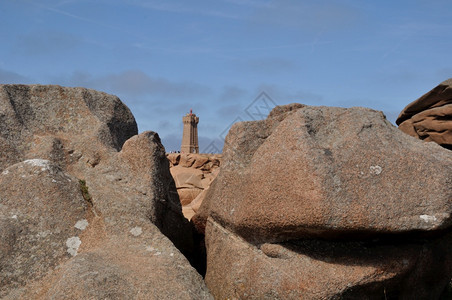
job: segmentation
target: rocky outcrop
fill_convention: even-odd
[[[405,107],[399,115],[396,123],[402,131],[412,136],[423,140],[436,142],[444,147],[452,150],[452,79],[448,79],[433,89]]]
[[[32,159],[8,167],[0,174],[0,274],[1,290],[5,287],[19,287],[36,278],[42,277],[51,269],[67,258],[77,254],[80,244],[80,235],[89,217],[89,204],[84,199],[80,192],[79,181],[74,177],[64,173],[60,168],[48,160]]]
[[[235,123],[226,138],[221,171],[209,190],[199,212],[192,220],[202,232],[205,226],[207,254],[206,283],[216,298],[250,298],[254,299],[295,298],[320,299],[358,298],[438,298],[452,276],[452,256],[448,250],[451,245],[452,154],[435,144],[419,142],[404,134],[389,123],[381,112],[360,108],[349,109],[296,105],[276,108],[265,121]]]
[[[145,132],[138,135],[135,120],[127,107],[116,97],[107,94],[81,88],[65,88],[57,86],[23,85],[0,85],[0,148],[2,152],[0,183],[0,290],[0,299],[102,299],[106,298],[143,299],[202,299],[211,297],[201,277],[180,251],[188,255],[192,249],[191,228],[183,215],[164,149],[157,134],[153,132]]]
[[[189,220],[198,210],[203,201],[204,197],[212,182],[219,173],[222,156],[221,154],[201,154],[169,153],[167,156],[170,163],[170,171],[174,179],[184,215]]]
[[[2,157],[8,165],[13,161],[18,162],[22,161],[27,155],[40,154],[49,156],[44,158],[58,159],[67,154],[60,152],[62,144],[70,142],[73,148],[89,149],[93,152],[97,143],[105,148],[120,150],[126,139],[137,133],[137,125],[129,109],[116,97],[92,90],[81,88],[64,88],[55,86],[27,85],[1,85],[0,92],[1,119],[0,126],[1,144]],[[91,164],[95,164],[96,157],[87,157],[90,153],[84,153]],[[3,162],[0,169],[6,166]],[[79,153],[73,153],[74,157]],[[65,149],[69,151],[74,149]]]

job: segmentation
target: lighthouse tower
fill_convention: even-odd
[[[181,148],[181,153],[199,153],[198,138],[197,125],[199,121],[199,117],[192,113],[192,110],[190,110],[190,113],[185,115],[182,119],[183,123],[183,134]]]

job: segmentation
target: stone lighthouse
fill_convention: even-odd
[[[183,133],[181,149],[181,153],[199,153],[198,138],[197,125],[199,121],[199,117],[192,113],[192,110],[190,110],[190,113],[182,117],[183,123]]]

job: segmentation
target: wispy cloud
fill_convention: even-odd
[[[240,59],[236,61],[237,68],[244,70],[248,70],[254,72],[270,74],[274,73],[278,73],[286,71],[291,71],[297,68],[297,63],[291,60],[283,58],[273,57],[263,57],[261,58],[257,58],[244,60]]]
[[[318,105],[324,102],[324,97],[320,94],[315,91],[303,90],[290,90],[280,85],[264,83],[258,86],[257,92],[265,91],[268,95],[272,97],[275,102],[280,105],[291,103],[299,103],[311,105]]]
[[[206,3],[202,3],[197,5],[197,2],[180,2],[176,4],[169,2],[155,1],[151,1],[133,0],[126,3],[134,5],[153,10],[175,13],[190,14],[197,15],[201,15],[213,17],[227,18],[232,19],[243,19],[239,14],[230,13],[218,9],[210,8]]]
[[[18,35],[14,47],[15,52],[31,56],[42,55],[46,55],[58,52],[72,50],[77,48],[81,41],[78,37],[70,34],[56,31],[50,32],[33,32],[23,35]]]
[[[219,99],[220,103],[226,103],[231,104],[229,103],[239,102],[246,94],[247,96],[247,91],[244,89],[238,86],[234,86],[230,85],[231,86],[225,86],[220,94]]]
[[[30,83],[32,80],[29,78],[18,73],[10,71],[4,69],[0,69],[0,84],[21,84]]]
[[[76,2],[80,0],[62,0],[58,2],[55,5],[55,7],[60,7],[64,6],[68,4],[76,3]]]
[[[78,14],[75,14],[69,11],[59,8],[68,4],[76,3],[77,2],[72,0],[62,1],[52,4],[42,4],[35,1],[25,0],[20,0],[39,8],[45,10],[77,20],[82,21],[80,22],[89,23],[101,27],[117,32],[121,32],[141,39],[145,39],[146,37],[139,35],[135,32],[125,30],[121,27],[114,26],[91,18],[88,18]]]
[[[329,1],[314,1],[310,0],[306,1],[288,0],[273,0],[266,5],[256,10],[252,20],[258,23],[295,29],[319,32],[320,31],[333,31],[353,25],[358,18],[359,12],[353,7]]]
[[[211,47],[193,46],[188,45],[178,46],[170,46],[166,47],[158,46],[149,46],[144,43],[136,43],[132,45],[132,46],[139,49],[153,51],[164,52],[168,52],[178,54],[203,54],[216,52],[220,50],[221,49],[215,49]]]
[[[187,45],[162,47],[158,46],[149,46],[143,43],[136,43],[132,45],[133,47],[144,50],[163,52],[167,52],[179,54],[211,54],[216,55],[219,57],[230,59],[236,59],[235,54],[243,52],[258,52],[276,50],[285,50],[301,48],[307,48],[311,49],[311,53],[316,47],[331,44],[333,41],[322,40],[318,37],[310,42],[306,42],[286,44],[280,44],[257,47],[224,47],[202,46],[193,46]]]
[[[423,44],[433,42],[433,38],[436,47],[450,47],[452,43],[449,39],[443,39],[444,36],[448,36],[452,29],[452,25],[433,22],[417,21],[415,22],[406,22],[395,25],[388,25],[384,26],[381,35],[388,39],[391,39],[393,42],[390,47],[383,52],[382,59],[383,60],[395,54],[406,53],[407,49],[411,47],[416,43],[422,42]]]
[[[329,41],[323,41],[315,40],[312,42],[293,43],[291,44],[282,44],[269,46],[261,47],[254,47],[232,48],[226,48],[222,49],[222,51],[227,52],[251,52],[255,51],[272,50],[276,50],[291,49],[296,48],[313,47],[313,45],[320,45],[331,44],[331,42]]]
[[[163,96],[166,98],[180,98],[197,96],[209,94],[211,92],[208,87],[192,82],[176,82],[160,77],[152,77],[139,70],[129,70],[126,71],[94,77],[89,74],[81,72],[76,72],[66,79],[54,79],[57,81],[62,81],[67,85],[72,85],[83,86],[120,94],[133,96],[148,95]]]
[[[223,0],[224,2],[236,5],[243,6],[254,7],[256,8],[269,7],[271,1],[267,0],[268,1],[261,0],[263,1],[253,0]]]
[[[422,36],[422,35],[431,36],[444,36],[444,34],[449,33],[452,29],[452,24],[446,24],[438,22],[433,22],[417,21],[415,22],[408,22],[402,23],[390,28],[393,35],[400,36],[404,36],[408,35],[413,36],[417,35]]]

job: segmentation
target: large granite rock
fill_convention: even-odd
[[[423,140],[436,142],[444,147],[452,150],[452,79],[448,79],[433,89],[405,107],[399,115],[396,123],[402,131],[412,136]]]
[[[57,86],[44,86],[2,85],[0,89],[0,117],[2,121],[0,148],[7,150],[1,160],[0,193],[0,227],[1,280],[0,299],[96,299],[114,298],[133,299],[202,299],[211,297],[202,279],[181,252],[189,256],[193,246],[190,225],[183,215],[164,149],[157,134],[151,131],[137,135],[136,122],[128,109],[117,97],[81,88],[64,88]]]
[[[4,295],[4,291],[12,288],[19,287],[36,278],[42,277],[51,269],[76,254],[79,246],[81,230],[76,227],[77,223],[82,226],[88,217],[87,208],[89,204],[84,199],[81,194],[78,179],[64,173],[59,167],[47,160],[33,159],[12,165],[4,170],[0,176],[0,297]]]
[[[263,121],[239,123],[231,128],[224,151],[225,160],[218,179],[219,183],[208,197],[212,198],[211,215],[218,221],[241,235],[254,241],[283,241],[287,239],[310,237],[347,237],[361,235],[369,236],[390,233],[399,233],[415,231],[432,231],[449,227],[452,223],[450,201],[452,197],[452,154],[434,144],[423,144],[405,135],[387,121],[381,112],[360,108],[349,109],[325,107],[304,107],[288,114],[281,121],[277,116]]]
[[[291,105],[276,108],[266,120],[234,124],[226,138],[221,171],[209,190],[198,214],[192,220],[201,232],[206,225],[207,269],[206,282],[216,298],[293,298],[324,299],[346,297],[384,297],[383,293],[397,297],[438,297],[451,277],[452,271],[450,248],[451,237],[443,234],[450,231],[452,206],[452,153],[432,143],[422,143],[406,135],[390,124],[381,112],[360,108],[352,109]]]
[[[44,145],[50,147],[55,147],[54,152],[47,155],[56,154],[58,143],[68,142],[80,148],[92,148],[90,143],[98,143],[106,147],[120,150],[125,140],[137,133],[137,125],[130,111],[117,97],[104,93],[82,88],[65,88],[57,86],[29,85],[0,85],[0,121],[1,150],[5,149],[9,158],[8,165],[12,160],[19,162],[25,158],[27,152],[32,152]]]
[[[293,240],[280,243],[264,243],[256,245],[248,243],[240,236],[226,229],[210,217],[206,229],[207,263],[206,283],[216,299],[430,299],[438,299],[449,282],[452,271],[450,250],[452,235],[426,241],[422,239],[380,239],[372,241],[331,241],[319,239]]]

